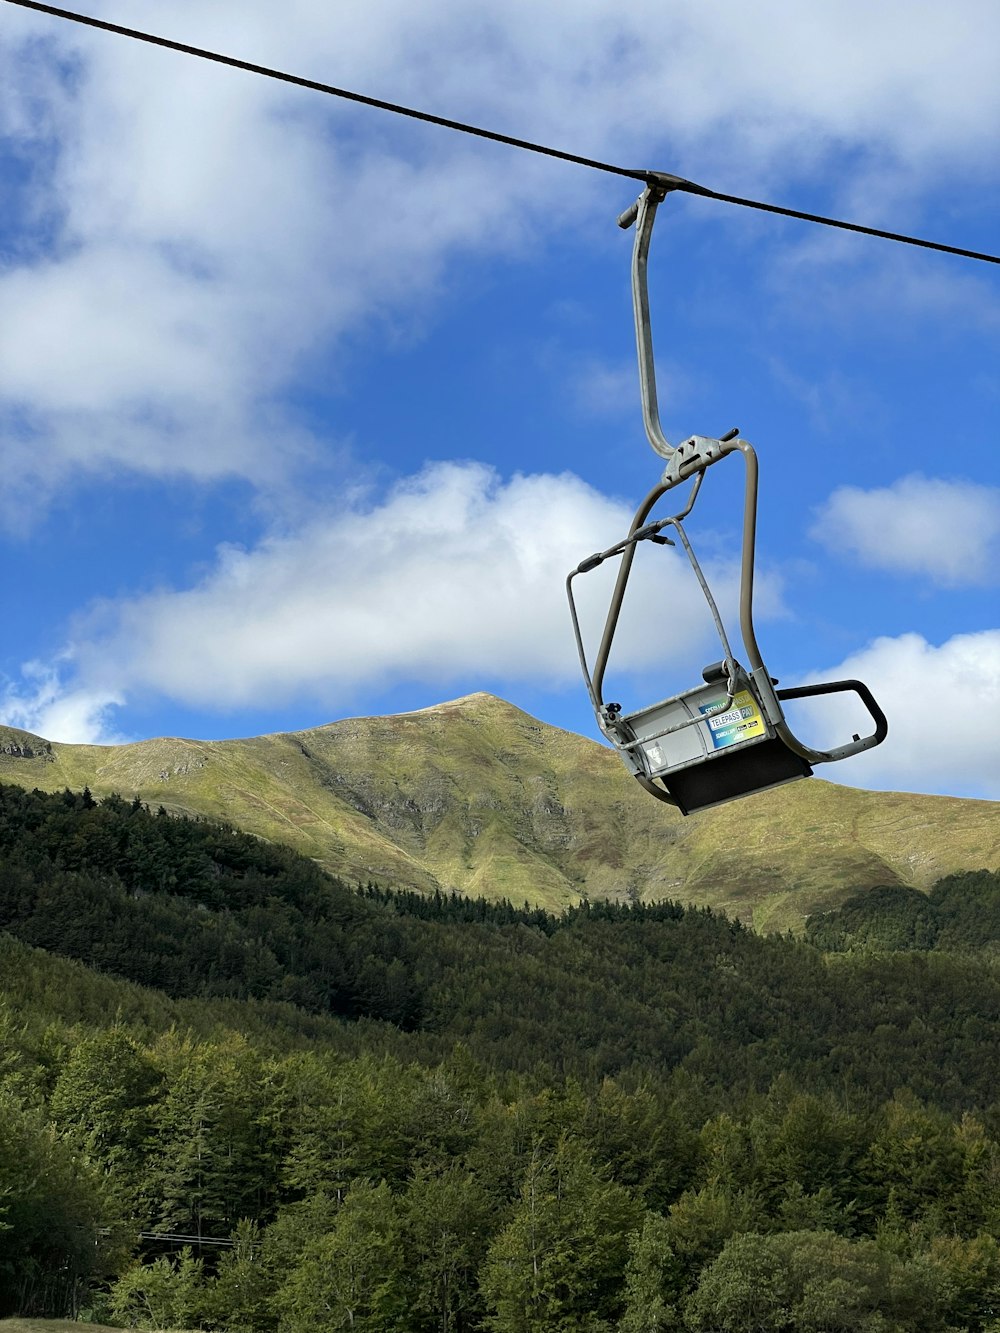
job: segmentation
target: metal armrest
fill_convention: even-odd
[[[787,727],[787,723],[778,728],[780,735],[783,730],[788,730],[788,736],[782,738],[795,741],[795,747],[806,754],[812,763],[817,763],[838,760],[874,747],[884,741],[888,733],[888,721],[868,687],[861,681],[851,679],[820,684],[791,687],[775,691],[776,697],[781,701],[842,692],[854,692],[859,696],[875,723],[875,731],[869,735],[861,738],[855,736],[852,742],[828,751],[814,751],[798,742]]]

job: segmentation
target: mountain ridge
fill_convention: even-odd
[[[760,929],[800,928],[807,914],[834,907],[856,890],[890,883],[925,888],[953,870],[1000,867],[1000,806],[993,802],[845,788],[814,778],[686,818],[645,796],[609,748],[540,721],[496,696],[478,693],[406,713],[345,719],[300,731],[217,742],[168,737],[112,746],[70,745],[0,726],[0,779],[46,790],[89,787],[98,798],[115,792],[174,813],[213,818],[296,848],[347,880],[523,901],[559,910],[585,897],[645,900],[671,898],[720,909]]]

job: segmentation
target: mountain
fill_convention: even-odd
[[[207,816],[296,848],[347,880],[532,902],[557,910],[584,897],[672,899],[711,906],[764,930],[798,928],[809,913],[837,906],[854,892],[877,885],[909,884],[923,889],[954,870],[1000,867],[1000,806],[992,802],[899,793],[874,793],[809,779],[685,819],[642,793],[610,749],[544,724],[495,696],[476,694],[437,706],[394,716],[351,719],[304,731],[217,742],[168,738],[107,747],[55,743],[13,728],[0,728],[0,780],[48,791],[88,786],[97,798],[114,792],[172,812]]]

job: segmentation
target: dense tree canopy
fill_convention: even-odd
[[[238,1333],[288,1333],[343,1328],[422,1333],[709,1330],[993,1330],[1000,1315],[1000,986],[992,956],[1000,892],[996,875],[952,876],[926,896],[893,889],[856,899],[812,927],[812,942],[760,937],[718,916],[676,905],[585,905],[558,919],[532,910],[372,888],[354,893],[297,856],[225,828],[148,813],[137,803],[0,790],[0,1313],[75,1314],[146,1327],[200,1327]]]
[[[904,950],[981,951],[995,952],[1000,946],[1000,873],[982,870],[952,874],[938,881],[927,895],[901,885],[877,888],[852,896],[838,910],[812,917],[807,924],[807,936],[821,947],[834,950]]]

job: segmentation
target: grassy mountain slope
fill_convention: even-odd
[[[109,747],[52,744],[27,733],[0,727],[0,779],[46,790],[89,787],[97,797],[114,791],[172,811],[206,815],[295,847],[346,879],[508,898],[558,909],[585,896],[672,898],[715,906],[767,930],[797,927],[807,912],[837,905],[853,891],[877,884],[906,883],[922,887],[957,869],[1000,866],[1000,807],[990,802],[854,790],[813,779],[684,819],[642,794],[611,751],[579,736],[549,727],[492,695],[478,694],[418,712],[340,722],[301,732],[219,742],[162,739]]]

